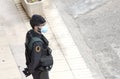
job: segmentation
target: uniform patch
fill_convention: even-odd
[[[35,50],[37,51],[35,52],[40,52],[41,51],[41,47],[40,46],[36,46]]]

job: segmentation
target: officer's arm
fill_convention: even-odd
[[[35,42],[33,46],[33,49],[31,55],[31,62],[28,67],[30,73],[33,73],[36,67],[38,66],[41,54],[41,52],[42,46],[40,42]]]

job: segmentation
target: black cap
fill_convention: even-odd
[[[34,27],[35,26],[39,26],[41,24],[45,23],[47,21],[40,15],[34,14],[30,20],[30,24],[32,27],[33,29]]]

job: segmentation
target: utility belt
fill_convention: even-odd
[[[53,58],[51,52],[53,51],[48,47],[46,52],[48,52],[46,54],[41,56],[39,66],[38,64],[38,69],[41,71],[47,70],[51,70],[51,69],[53,65]]]
[[[40,72],[45,71],[50,71],[52,67],[52,65],[50,66],[41,66],[36,68],[35,70],[38,71],[42,71]]]

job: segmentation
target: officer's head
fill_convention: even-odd
[[[33,29],[39,31],[37,32],[41,32],[41,30],[44,29],[45,31],[46,27],[45,29],[46,20],[40,15],[35,14],[35,16],[34,14],[30,20],[30,24]],[[43,27],[44,27],[45,28],[43,28]]]

